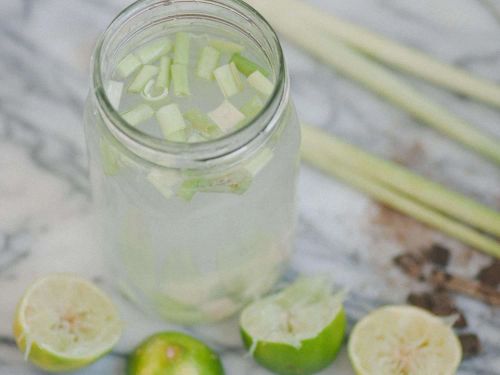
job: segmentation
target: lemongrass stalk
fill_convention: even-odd
[[[275,27],[292,41],[311,53],[318,58],[333,67],[339,72],[357,81],[407,111],[416,118],[482,155],[500,164],[500,142],[492,137],[484,134],[457,116],[451,113],[445,108],[433,102],[404,81],[379,64],[374,62],[335,39],[327,36],[304,23],[296,22],[292,17],[272,17],[271,21]]]
[[[247,83],[248,82],[250,86],[266,97],[269,97],[272,93],[274,89],[274,84],[259,71],[255,70],[247,79]]]
[[[243,51],[244,50],[244,46],[237,43],[225,40],[219,39],[213,39],[209,41],[209,45],[217,49],[221,52],[230,54],[239,53]]]
[[[151,65],[144,65],[139,72],[128,88],[128,92],[133,93],[140,93],[144,89],[147,84],[158,72],[158,67]]]
[[[350,22],[342,20],[331,14],[326,13],[309,5],[303,1],[293,0],[247,0],[273,21],[278,17],[293,19],[296,24],[302,24],[319,29],[369,55],[389,65],[461,94],[466,95],[494,106],[500,107],[500,86],[483,78],[474,76],[466,71],[440,61],[418,50],[401,44]],[[283,16],[283,9],[287,9],[287,14]]]
[[[500,238],[500,213],[481,204],[463,195],[450,190],[439,184],[411,172],[395,163],[377,157],[320,130],[310,126],[302,125],[302,134],[304,141],[304,146],[328,155],[345,165],[388,186],[445,214]]]
[[[302,159],[323,171],[340,179],[390,207],[410,216],[463,242],[464,243],[495,257],[500,258],[500,243],[478,231],[448,217],[397,192],[354,169],[341,163],[335,158],[325,153],[317,152],[314,147],[314,143],[311,145],[306,137],[303,141],[302,152]]]
[[[252,61],[238,53],[237,53],[232,56],[230,61],[233,62],[241,73],[248,77],[257,70],[261,72],[264,76],[269,77],[270,73],[265,69],[256,63]]]

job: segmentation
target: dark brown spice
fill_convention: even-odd
[[[476,355],[481,351],[481,345],[479,337],[475,334],[462,334],[464,335],[459,335],[459,339],[462,347],[464,357],[468,357]]]
[[[427,259],[431,262],[436,265],[444,268],[448,266],[450,258],[450,250],[445,247],[439,244],[433,244],[432,247],[425,252]]]
[[[467,321],[462,311],[459,310],[449,294],[443,291],[436,291],[432,293],[423,293],[417,294],[413,293],[409,295],[407,301],[413,305],[427,310],[438,316],[448,316],[456,314],[458,317],[454,324],[454,328],[465,328],[467,325]]]
[[[484,268],[478,273],[477,278],[480,281],[484,284],[497,289],[500,284],[500,261],[494,261],[488,266]]]

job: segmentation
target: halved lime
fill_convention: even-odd
[[[152,375],[156,374],[169,375],[223,375],[224,371],[218,355],[212,351],[209,347],[200,341],[192,337],[182,333],[174,332],[164,332],[152,336],[141,343],[130,357],[127,370],[127,375]]]
[[[357,323],[351,334],[348,347],[351,363],[357,374],[362,375],[382,374],[387,375],[419,375],[423,374],[448,375],[455,374],[461,361],[462,351],[459,341],[451,328],[450,324],[422,309],[410,306],[387,306],[374,311]]]
[[[342,305],[343,293],[333,294],[331,285],[327,279],[322,277],[302,278],[281,292],[252,303],[241,313],[240,324],[243,341],[257,362],[275,373],[286,375],[301,375],[314,373],[330,365],[335,358],[342,344],[346,326],[346,319],[344,310]]]
[[[57,274],[44,277],[35,282],[26,292],[18,306],[13,327],[14,334],[18,346],[28,360],[44,370],[55,372],[75,370],[93,362],[111,350],[118,340],[121,334],[122,326],[117,310],[108,297],[93,284],[77,276],[62,274]]]

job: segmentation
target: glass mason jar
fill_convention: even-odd
[[[93,58],[91,87],[86,106],[85,125],[93,193],[98,213],[98,229],[104,253],[120,288],[134,301],[149,311],[155,311],[168,320],[185,324],[215,322],[231,316],[250,301],[266,293],[279,278],[290,257],[294,230],[300,135],[300,130],[295,111],[289,96],[289,79],[280,44],[272,28],[255,10],[240,0],[140,0],[118,15],[98,42]],[[276,79],[274,92],[259,115],[246,126],[219,139],[193,144],[171,142],[153,137],[128,124],[112,106],[104,89],[118,61],[144,41],[185,25],[194,30],[235,36],[265,56]],[[184,195],[175,190],[175,183],[199,188],[194,194]]]

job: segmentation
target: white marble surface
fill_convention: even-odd
[[[123,338],[115,352],[78,375],[102,375],[123,374],[126,353],[147,335],[170,326],[152,317],[146,317],[114,290],[103,267],[90,230],[92,219],[82,126],[82,108],[87,89],[89,56],[96,38],[127,0],[2,0],[0,6],[0,375],[32,375],[41,373],[24,362],[21,355],[15,348],[11,332],[11,322],[15,306],[23,291],[35,278],[53,271],[75,272],[92,279],[113,295],[127,324]],[[455,271],[472,276],[488,259],[440,235],[398,215],[382,214],[377,205],[351,189],[304,166],[300,184],[300,217],[296,253],[287,277],[292,278],[297,273],[329,272],[337,283],[351,291],[346,305],[351,325],[371,309],[382,304],[403,302],[408,292],[420,288],[391,267],[391,257],[404,248],[417,248],[438,239],[453,247]],[[293,81],[293,95],[302,119],[322,126],[376,153],[403,162],[421,173],[500,209],[500,170],[428,128],[417,123],[402,112],[284,43]],[[500,83],[500,0],[426,0],[412,1],[390,0],[315,0],[323,8],[419,48]],[[500,312],[477,302],[460,297],[459,304],[467,313],[470,324],[483,340],[484,350],[479,357],[463,362],[460,375],[500,374]],[[267,374],[246,357],[237,337],[234,323],[230,322],[223,327],[198,329],[195,333],[209,342],[220,352],[228,375]],[[500,137],[500,112],[411,79],[424,92],[474,124]],[[344,350],[334,366],[323,374],[352,375]]]

